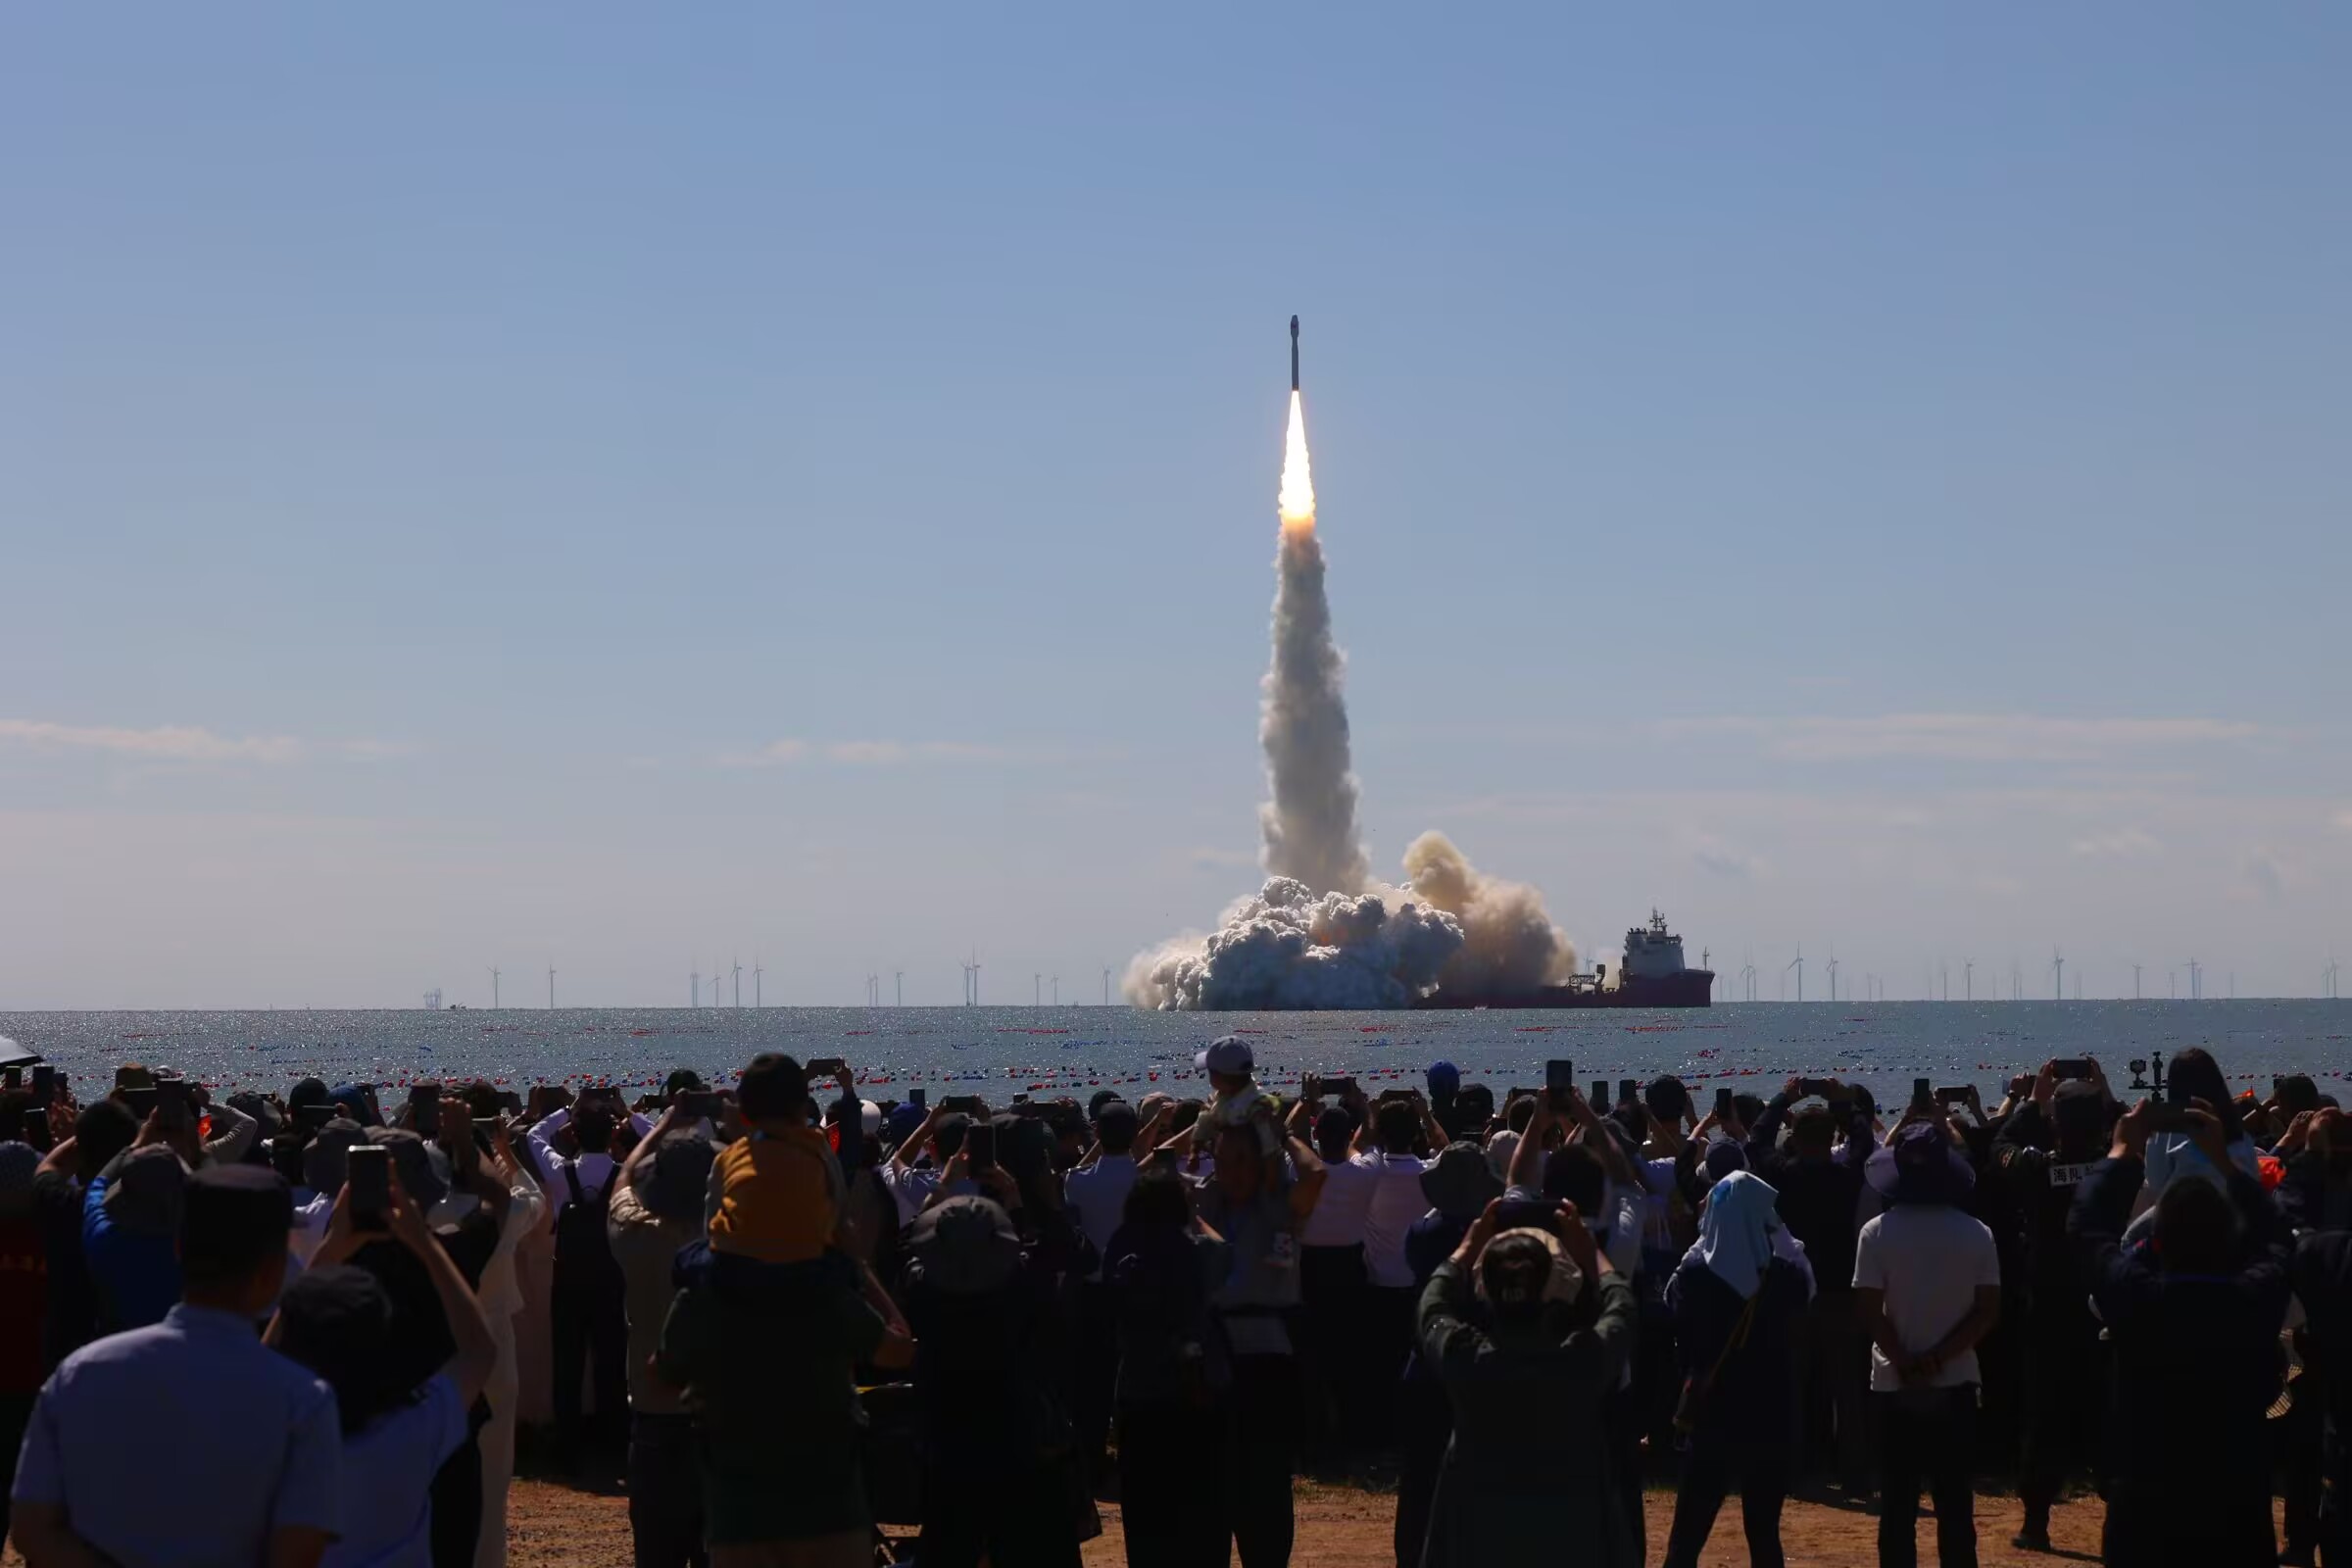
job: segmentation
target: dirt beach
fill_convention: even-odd
[[[519,1481],[511,1509],[511,1560],[515,1568],[627,1568],[631,1557],[625,1499],[534,1481]],[[1297,1568],[1365,1568],[1392,1560],[1393,1495],[1354,1488],[1301,1482],[1298,1494]],[[2020,1521],[2015,1497],[1986,1495],[1979,1498],[1977,1516],[1982,1568],[2043,1568],[2066,1561],[2097,1561],[2102,1506],[2094,1498],[2060,1506],[2052,1516],[2055,1557],[2013,1551],[2008,1544]],[[1791,1568],[1845,1568],[1876,1561],[1876,1516],[1831,1504],[1790,1501],[1784,1516],[1783,1540]],[[1702,1561],[1710,1568],[1743,1566],[1747,1560],[1735,1497],[1724,1508]],[[1104,1535],[1085,1548],[1086,1568],[1116,1568],[1125,1561],[1117,1506],[1103,1503]],[[1672,1494],[1660,1492],[1648,1497],[1650,1561],[1661,1553],[1673,1506]],[[1924,1505],[1919,1530],[1922,1562],[1935,1561],[1933,1518]]]

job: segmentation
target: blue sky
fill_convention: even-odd
[[[2096,994],[2193,956],[2245,991],[2313,992],[2329,948],[2352,955],[2352,751],[2344,725],[2352,249],[2352,20],[2336,9],[2116,5],[1634,13],[1355,7],[660,16],[626,11],[20,13],[0,49],[0,1005],[397,1004],[556,962],[576,1003],[683,1002],[690,966],[760,957],[771,1001],[853,1002],[870,970],[906,969],[909,1000],[953,1002],[974,944],[1001,1001],[1042,970],[1092,996],[1101,971],[1250,887],[1288,315],[1304,317],[1309,428],[1375,863],[1442,826],[1485,868],[1532,881],[1592,953],[1659,902],[1695,946],[1781,968],[1798,945],[1909,995],[1939,960],[2039,972],[2061,943]]]

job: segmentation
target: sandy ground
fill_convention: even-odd
[[[532,1481],[517,1482],[511,1514],[511,1562],[517,1568],[629,1568],[631,1553],[624,1499]],[[1298,1495],[1297,1568],[1378,1568],[1392,1561],[1393,1497],[1373,1492],[1302,1481]],[[2019,1506],[2012,1497],[1980,1496],[1977,1515],[1981,1568],[2041,1568],[2071,1560],[2096,1562],[2102,1506],[2094,1499],[2060,1506],[2053,1515],[2052,1536],[2057,1557],[2017,1552],[2008,1544],[2019,1524]],[[1791,1501],[1784,1515],[1783,1542],[1791,1568],[1849,1568],[1876,1561],[1876,1517],[1837,1505]],[[1727,1504],[1701,1561],[1710,1568],[1747,1564],[1736,1498]],[[1125,1560],[1116,1504],[1103,1504],[1104,1536],[1085,1548],[1086,1568],[1114,1568]],[[1659,1559],[1673,1509],[1672,1494],[1656,1492],[1648,1499],[1649,1561]],[[1933,1520],[1924,1503],[1919,1536],[1922,1563],[1936,1562]]]

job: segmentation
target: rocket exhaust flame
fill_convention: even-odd
[[[1278,510],[1284,528],[1300,527],[1311,531],[1315,521],[1315,500],[1312,485],[1311,466],[1306,443],[1300,392],[1294,388],[1290,400],[1283,467],[1278,499]]]
[[[1575,967],[1575,949],[1547,917],[1536,890],[1477,872],[1442,834],[1425,833],[1405,853],[1406,885],[1377,883],[1357,835],[1343,656],[1334,641],[1298,377],[1298,321],[1293,318],[1293,379],[1278,505],[1280,527],[1270,666],[1264,678],[1260,733],[1272,798],[1260,810],[1267,881],[1258,895],[1236,903],[1213,934],[1177,938],[1133,959],[1123,989],[1137,1004],[1187,1009],[1399,1007],[1450,981],[1460,988],[1506,994],[1563,980]]]

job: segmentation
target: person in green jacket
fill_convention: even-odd
[[[1418,1344],[1446,1390],[1454,1412],[1453,1436],[1441,1468],[1421,1568],[1472,1568],[1492,1562],[1537,1562],[1549,1556],[1603,1568],[1640,1568],[1640,1538],[1625,1513],[1604,1433],[1601,1405],[1630,1363],[1638,1311],[1634,1290],[1598,1250],[1572,1202],[1544,1207],[1494,1200],[1423,1290],[1418,1312]]]

